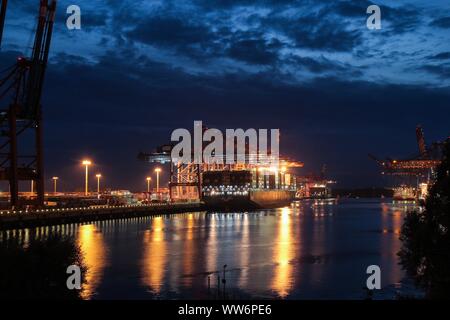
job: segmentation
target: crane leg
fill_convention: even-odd
[[[5,21],[7,4],[7,0],[0,0],[1,1],[0,12],[0,48],[1,48],[3,33]]]

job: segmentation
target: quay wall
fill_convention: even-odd
[[[84,222],[144,216],[148,216],[160,214],[168,214],[192,212],[204,210],[204,204],[200,202],[196,203],[167,203],[143,205],[102,206],[100,207],[74,208],[64,208],[46,209],[31,211],[0,211],[0,230],[15,229],[60,224]]]

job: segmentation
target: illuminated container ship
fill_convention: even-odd
[[[322,168],[320,175],[311,174],[301,178],[297,179],[297,193],[296,198],[300,200],[307,199],[333,200],[331,185],[337,183],[334,181],[332,181],[326,178],[326,164]]]
[[[249,170],[234,170],[207,171],[203,173],[202,199],[205,203],[208,209],[215,210],[240,210],[281,207],[289,204],[295,199],[295,178],[283,170],[278,170],[266,168],[253,169]]]

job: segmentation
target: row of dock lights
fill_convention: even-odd
[[[43,209],[39,209],[32,212],[39,213],[57,212],[80,211],[92,211],[104,209],[109,209],[130,208],[153,207],[167,207],[173,205],[168,203],[153,203],[149,204],[144,204],[122,205],[107,205],[99,207],[81,207],[61,208]],[[21,214],[31,212],[28,210],[7,210],[5,211],[0,211],[0,215],[17,214]]]
[[[88,160],[84,160],[83,159],[82,164],[85,168],[85,196],[89,195],[89,168],[92,164],[92,161]],[[163,170],[161,168],[157,168],[153,171],[156,173],[156,190],[159,194],[160,184],[160,174]],[[53,184],[53,190],[56,195],[57,192],[57,183],[59,179],[59,177],[55,176],[53,178],[52,176]],[[102,174],[98,173],[97,175],[96,173],[97,183],[97,193],[100,194],[100,181],[102,177]],[[146,179],[147,183],[147,192],[150,193],[150,188],[152,179],[151,177],[147,177]],[[33,192],[34,187],[32,184],[32,191],[30,192]]]

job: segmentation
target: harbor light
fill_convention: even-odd
[[[93,163],[89,160],[83,160],[81,164],[85,166],[85,195],[87,196],[89,192],[88,179],[89,171],[88,173],[89,168],[88,170],[89,166]]]
[[[56,195],[57,191],[57,182],[59,179],[60,178],[55,176],[53,177],[52,177],[54,188],[54,192]]]
[[[102,175],[100,174],[96,174],[97,182],[97,193],[100,194],[100,180],[102,177]]]
[[[146,179],[147,183],[147,192],[150,193],[150,185],[152,178],[151,177],[147,177]]]
[[[161,172],[162,171],[161,168],[156,168],[155,171],[157,179],[157,189],[156,187],[157,193],[159,193],[159,175]]]

